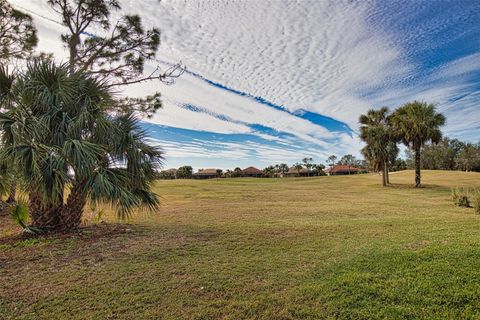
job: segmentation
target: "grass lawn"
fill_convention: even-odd
[[[480,173],[423,171],[424,189],[412,189],[414,177],[412,170],[391,175],[392,187],[382,188],[377,175],[279,179],[224,179],[204,181],[189,180],[159,181],[157,190],[162,196],[162,209],[155,214],[140,213],[127,225],[103,224],[87,228],[81,233],[67,237],[43,237],[35,239],[22,239],[15,235],[19,231],[6,217],[0,218],[0,319],[459,319],[480,318],[480,217],[471,209],[455,207],[450,199],[450,186],[480,186]]]

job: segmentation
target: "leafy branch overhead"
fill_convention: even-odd
[[[62,35],[62,40],[69,51],[69,64],[71,72],[75,69],[94,75],[100,80],[109,82],[108,87],[116,87],[156,80],[163,84],[172,84],[185,70],[181,64],[175,64],[165,69],[158,65],[151,71],[145,70],[145,62],[156,61],[156,55],[160,42],[160,31],[155,28],[147,29],[142,23],[141,18],[137,15],[124,15],[112,23],[111,13],[122,9],[118,0],[48,0],[49,5],[62,17],[62,23],[68,31]],[[140,111],[151,116],[161,105],[159,101],[160,94],[156,93],[146,97],[124,100],[121,109]]]
[[[37,32],[32,19],[29,15],[23,13],[11,7],[8,2],[4,0],[0,0],[0,63],[5,63],[14,59],[24,59],[30,55],[37,44],[38,43]]]

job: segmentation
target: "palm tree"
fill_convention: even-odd
[[[236,167],[233,171],[234,175],[232,176],[237,177],[241,177],[242,175],[242,169],[240,167]]]
[[[270,178],[275,176],[275,166],[271,165],[263,169],[264,175],[268,177],[270,177]]]
[[[438,144],[442,137],[440,127],[444,125],[446,121],[445,117],[441,113],[437,113],[434,105],[418,101],[414,101],[406,104],[396,110],[392,118],[392,125],[398,138],[408,147],[413,148],[415,159],[415,187],[421,187],[421,175],[420,171],[421,161],[421,149],[426,142],[431,141]]]
[[[286,174],[284,173],[287,173],[289,169],[288,165],[286,163],[282,163],[278,165],[279,171],[280,172],[282,173],[282,176]]]
[[[107,85],[79,72],[71,73],[66,65],[59,66],[50,61],[36,60],[28,64],[26,71],[18,76],[10,87],[2,86],[0,92],[11,92],[16,102],[15,108],[3,108],[0,112],[0,124],[2,148],[0,154],[0,162],[9,164],[18,173],[29,199],[29,207],[33,227],[44,230],[70,230],[79,227],[87,199],[94,203],[106,203],[116,208],[120,217],[127,217],[135,207],[146,207],[152,210],[158,208],[158,198],[151,190],[151,185],[161,164],[162,152],[156,147],[146,144],[146,134],[139,126],[138,120],[132,113],[112,115],[109,111],[117,103]],[[0,105],[5,105],[6,100],[0,98]],[[71,190],[65,200],[66,189]]]
[[[388,173],[388,157],[391,144],[395,144],[392,139],[392,133],[389,123],[388,108],[384,107],[377,110],[371,109],[365,115],[361,115],[359,119],[360,125],[360,138],[367,143],[366,145],[362,150],[363,155],[370,163],[374,170],[382,172],[382,185],[386,187],[389,182]]]

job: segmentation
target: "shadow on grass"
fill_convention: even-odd
[[[0,246],[26,247],[26,246],[44,243],[74,239],[93,241],[129,233],[141,233],[143,228],[139,226],[121,223],[103,223],[89,225],[78,228],[78,229],[67,232],[61,232],[42,234],[35,234],[20,232],[10,235],[4,236],[0,236]],[[3,216],[0,221],[6,219]]]
[[[402,184],[394,183],[389,185],[388,184],[388,188],[399,189],[413,189],[411,190],[420,189],[445,189],[445,187],[439,185],[433,184],[423,184],[419,187],[415,187],[415,185],[413,184]]]

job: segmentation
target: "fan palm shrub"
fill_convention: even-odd
[[[115,207],[120,217],[126,217],[137,207],[145,206],[150,209],[157,209],[159,199],[151,190],[151,184],[162,161],[162,153],[159,148],[146,143],[146,133],[140,129],[138,118],[133,113],[121,114],[112,113],[118,102],[106,83],[80,72],[71,72],[66,65],[58,65],[48,60],[35,60],[27,65],[26,70],[11,81],[0,81],[0,124],[1,136],[0,165],[9,167],[16,171],[29,198],[29,209],[33,227],[46,231],[53,230],[70,230],[79,227],[85,205],[88,200],[95,204],[105,203]],[[1,74],[0,79],[8,78],[8,74]]]

